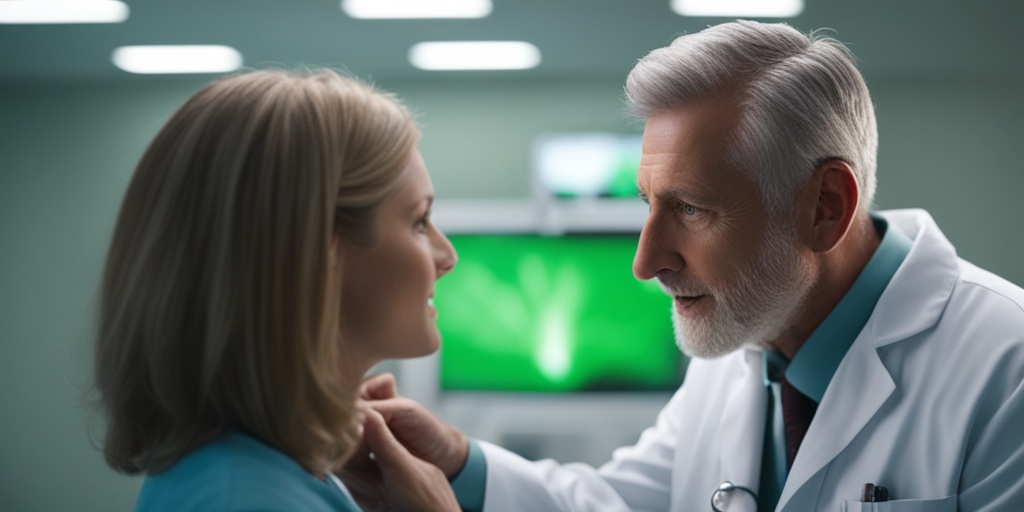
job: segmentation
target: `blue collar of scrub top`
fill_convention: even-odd
[[[879,246],[850,289],[801,347],[785,369],[786,379],[802,393],[820,403],[830,381],[848,350],[871,316],[879,298],[904,260],[912,245],[911,240],[897,228],[890,229],[887,220],[872,212],[871,217],[875,228],[881,238]]]

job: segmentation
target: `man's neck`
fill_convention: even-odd
[[[815,330],[843,298],[866,266],[879,245],[881,238],[875,229],[870,217],[865,213],[858,218],[838,246],[825,253],[817,253],[812,256],[815,273],[815,282],[806,296],[801,307],[797,309],[793,323],[782,335],[768,344],[781,352],[791,360]]]

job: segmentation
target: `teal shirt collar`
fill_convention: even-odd
[[[898,229],[890,229],[886,219],[872,213],[874,227],[881,237],[879,246],[850,289],[803,345],[786,368],[785,375],[788,381],[805,395],[820,403],[827,387],[843,358],[869,319],[882,293],[908,253],[912,244],[911,240]]]

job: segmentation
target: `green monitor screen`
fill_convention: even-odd
[[[440,356],[441,391],[571,392],[588,391],[650,391],[675,389],[682,379],[683,358],[674,342],[670,314],[671,301],[654,282],[636,281],[630,269],[638,238],[633,234],[547,236],[527,234],[458,234],[449,236],[460,257],[455,269],[437,282],[438,326],[443,338]]]

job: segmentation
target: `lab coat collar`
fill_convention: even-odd
[[[751,461],[761,461],[764,442],[764,428],[751,428],[751,425],[764,425],[766,420],[767,398],[764,388],[762,372],[763,349],[755,346],[748,346],[741,350],[739,354],[742,358],[742,377],[734,381],[728,394],[718,428],[722,442],[719,452],[719,466],[722,475],[726,475],[733,484],[757,490],[760,482],[760,464],[752,464]],[[730,496],[727,510],[741,512],[757,512],[757,501],[738,493]]]
[[[945,309],[959,274],[957,254],[952,244],[940,230],[931,216],[923,210],[893,210],[882,213],[893,227],[901,230],[914,241],[904,264],[897,271],[891,284],[880,298],[875,315],[865,328],[876,348],[906,339],[935,325]]]
[[[886,220],[880,216],[872,214],[872,220],[876,231],[881,237],[879,245],[850,288],[833,309],[802,345],[785,369],[785,375],[790,384],[817,404],[821,402],[828,385],[843,358],[871,317],[881,295],[906,257],[913,242],[899,229],[890,229]]]
[[[935,325],[938,321],[949,299],[958,274],[958,265],[955,250],[927,213],[921,210],[898,210],[881,213],[893,228],[902,230],[913,242],[910,252],[879,299],[872,316],[845,356],[828,387],[789,474],[776,510],[785,510],[797,492],[806,485],[820,485],[822,478],[815,478],[837,455],[843,451],[878,411],[895,389],[894,380],[881,359],[877,349],[906,339]],[[807,489],[810,494],[816,496],[818,491]],[[794,510],[801,505],[794,503]]]

